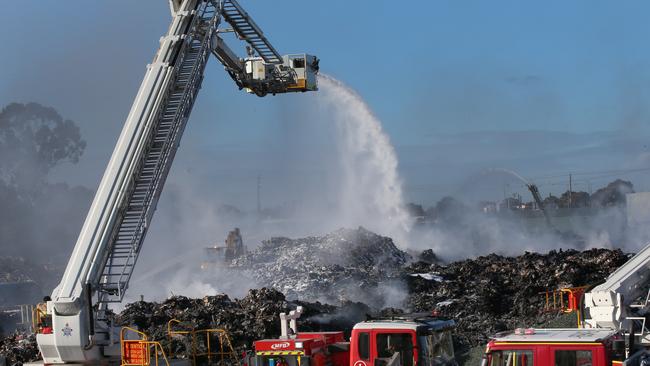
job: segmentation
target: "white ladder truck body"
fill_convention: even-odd
[[[646,321],[650,307],[650,245],[647,245],[623,265],[611,274],[605,282],[595,287],[584,295],[584,320],[583,324],[585,328],[605,328],[627,333],[626,351],[628,353],[639,347],[645,348],[650,346],[650,330]]]
[[[37,342],[45,364],[83,363],[97,364],[119,354],[119,345],[106,312],[110,303],[120,302],[124,296],[168,173],[201,84],[208,57],[214,54],[240,88],[259,95],[317,90],[318,58],[307,54],[282,56],[274,49],[258,26],[235,0],[169,0],[173,20],[166,35],[161,38],[160,47],[147,70],[90,208],[63,276],[47,304],[47,317],[51,317],[50,331],[37,334]],[[219,36],[221,32],[234,32],[238,38],[248,43],[248,57],[238,58]],[[231,25],[229,29],[218,28],[223,21]]]

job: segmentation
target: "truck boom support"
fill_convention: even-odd
[[[52,333],[36,335],[45,364],[94,361],[100,359],[114,343],[111,326],[106,311],[109,303],[121,301],[124,296],[186,124],[201,85],[208,58],[214,52],[239,87],[261,96],[271,93],[317,90],[315,76],[319,64],[315,57],[303,54],[295,66],[289,64],[296,56],[280,56],[250,17],[235,0],[169,0],[173,19],[167,34],[160,41],[160,47],[146,72],[86,218],[60,284],[55,288],[47,308],[52,321]],[[242,39],[254,46],[259,56],[239,59],[217,34],[221,19],[228,21]],[[253,65],[263,71],[246,70],[245,64]]]
[[[650,284],[650,245],[647,245],[622,266],[612,273],[605,282],[595,287],[589,292],[585,293],[585,309],[588,315],[584,322],[589,326],[597,328],[604,328],[621,329],[626,316],[635,315],[630,313],[632,309],[637,313],[644,314],[648,309],[648,292]]]

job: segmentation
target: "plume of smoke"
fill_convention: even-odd
[[[0,208],[0,249],[4,255],[12,255],[28,257],[37,262],[48,262],[57,257],[66,257],[72,247],[83,217],[84,211],[90,201],[91,195],[90,191],[81,187],[71,187],[62,183],[52,183],[48,181],[49,173],[55,168],[65,162],[76,163],[83,152],[86,144],[80,135],[79,128],[73,121],[64,119],[55,109],[35,103],[11,103],[0,111]]]
[[[645,245],[650,237],[650,232],[645,225],[630,225],[625,206],[625,194],[633,192],[631,183],[618,180],[597,191],[584,203],[591,206],[568,209],[545,208],[550,215],[551,227],[545,224],[542,213],[538,211],[501,208],[500,212],[483,212],[474,205],[449,197],[442,199],[430,212],[430,223],[420,226],[412,232],[412,242],[417,243],[421,249],[431,248],[442,260],[456,260],[493,253],[504,255],[519,255],[525,251],[538,252],[561,249],[619,248],[633,252]],[[498,171],[512,176],[511,172],[504,170],[490,170],[490,172]],[[528,182],[524,178],[514,175],[517,180]],[[533,201],[531,197],[523,201]],[[561,196],[566,198],[567,192]]]

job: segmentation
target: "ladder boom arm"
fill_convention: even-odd
[[[84,363],[100,359],[104,349],[114,345],[107,313],[109,303],[121,302],[126,292],[144,240],[195,100],[200,88],[208,58],[212,52],[224,66],[238,86],[258,95],[317,90],[318,58],[305,54],[280,56],[250,17],[235,0],[168,0],[173,19],[166,35],[161,38],[158,51],[146,72],[96,193],[60,283],[52,292],[52,300],[47,303],[47,312],[52,318],[52,333],[36,335],[45,364]],[[227,20],[241,39],[245,40],[259,53],[240,60],[218,35],[221,19]]]
[[[202,80],[204,68],[210,52],[210,39],[219,19],[218,13],[212,2],[199,0],[184,0],[176,12],[168,32],[161,40],[160,47],[146,73],[95,196],[60,284],[53,292],[47,311],[52,315],[52,328],[57,330],[50,334],[37,334],[37,340],[45,363],[83,362],[98,359],[100,352],[99,347],[110,341],[106,323],[102,323],[102,312],[109,302],[120,302],[126,290],[168,172]]]
[[[605,282],[595,287],[589,292],[585,294],[585,308],[589,316],[585,321],[588,325],[595,327],[621,329],[626,316],[630,315],[635,307],[634,312],[644,312],[648,310],[648,292],[650,285],[650,244],[641,250],[622,266],[612,273]]]

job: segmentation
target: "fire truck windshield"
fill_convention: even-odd
[[[447,364],[453,363],[454,357],[452,338],[450,330],[445,330],[443,331],[431,331],[423,333],[418,332],[418,365],[429,366]]]

